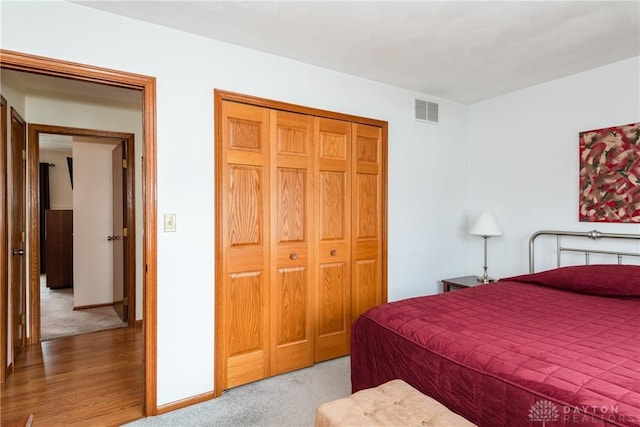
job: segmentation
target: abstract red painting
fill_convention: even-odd
[[[584,222],[640,223],[640,123],[580,132],[580,180],[579,203],[579,221]]]

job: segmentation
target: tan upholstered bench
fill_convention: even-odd
[[[315,427],[378,426],[425,426],[474,427],[472,423],[451,411],[435,400],[421,393],[403,381],[396,379],[374,388],[358,391],[349,397],[322,404],[317,408],[315,416]]]

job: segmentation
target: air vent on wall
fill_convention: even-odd
[[[415,119],[417,120],[435,124],[439,123],[439,114],[438,110],[439,106],[438,104],[433,102],[429,102],[425,100],[415,99]]]

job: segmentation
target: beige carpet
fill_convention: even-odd
[[[80,310],[73,310],[73,292],[72,288],[56,289],[50,289],[46,287],[46,276],[41,276],[41,341],[45,341],[63,337],[128,326],[117,315],[111,306],[100,307]]]
[[[316,408],[323,403],[349,396],[351,391],[350,357],[346,356],[316,364],[311,367],[279,375],[230,389],[224,392],[221,397],[156,416],[144,418],[124,426],[128,427],[313,427]]]

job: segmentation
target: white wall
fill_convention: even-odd
[[[74,205],[73,218],[73,236],[74,254],[73,258],[74,290],[74,307],[113,303],[113,245],[107,238],[113,231],[112,151],[116,144],[108,144],[81,142],[74,138],[73,147],[73,166],[74,182],[73,201]]]
[[[542,229],[587,231],[595,229],[605,232],[640,233],[640,224],[578,223],[579,153],[578,133],[582,131],[632,123],[640,121],[640,56],[522,90],[469,106],[469,198],[472,216],[470,222],[483,210],[488,209],[493,211],[504,232],[504,236],[489,239],[489,271],[495,277],[504,277],[527,272],[527,242],[531,233]],[[482,238],[474,238],[469,250],[469,270],[480,273],[482,265]]]
[[[339,73],[97,11],[74,4],[61,2],[4,2],[2,8],[2,46],[6,49],[153,76],[157,77],[157,191],[159,227],[163,213],[177,213],[178,232],[165,234],[158,228],[158,357],[157,361],[158,401],[161,405],[213,390],[214,320],[214,176],[213,89],[218,88],[312,107],[389,121],[389,167],[388,278],[390,299],[439,292],[438,279],[467,272],[468,265],[466,243],[468,184],[466,106]],[[413,105],[416,96],[440,103],[442,123],[435,126],[413,121]]]
[[[55,164],[55,167],[49,167],[49,173],[50,210],[58,210],[73,209],[73,195],[67,162],[66,158],[73,156],[70,148],[68,152],[40,150],[40,163],[50,163]]]

